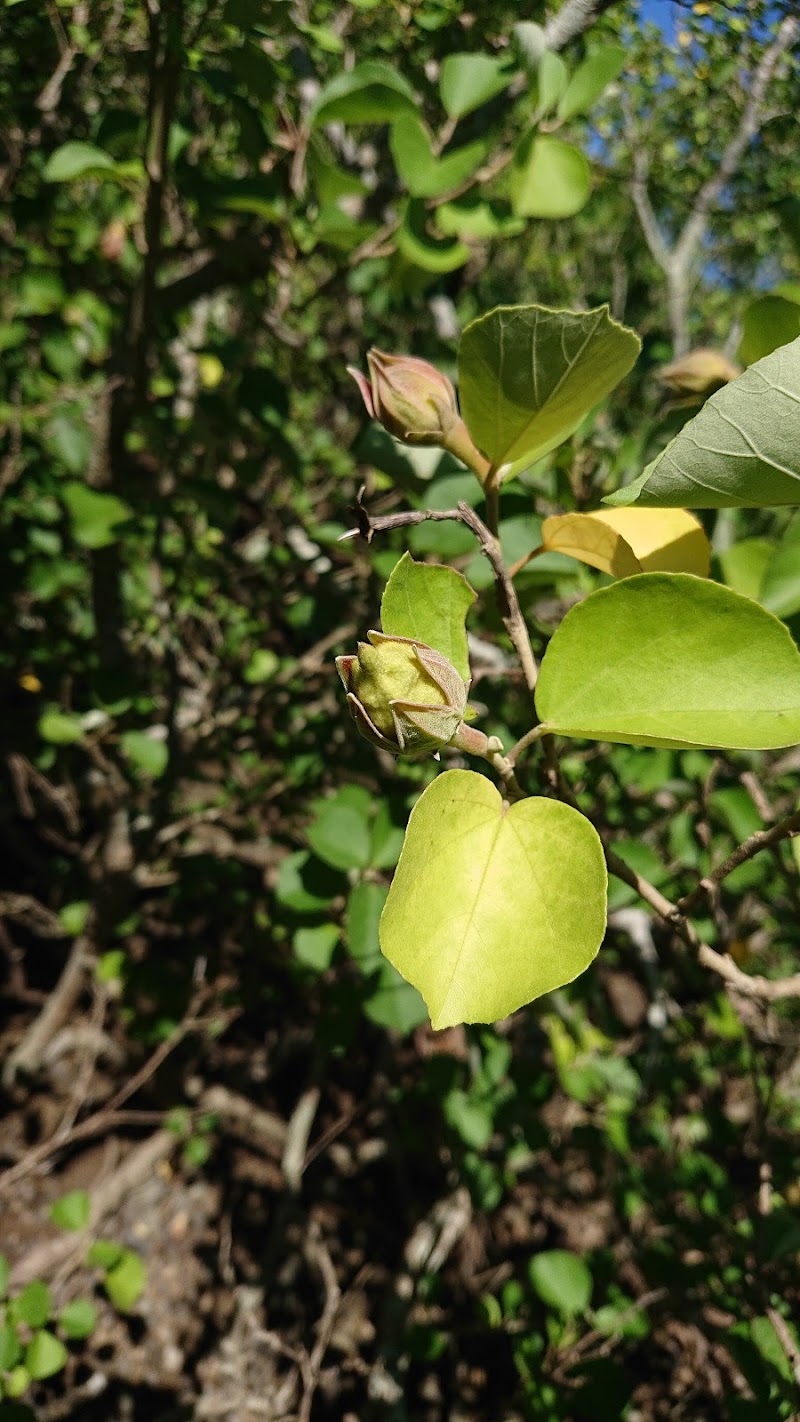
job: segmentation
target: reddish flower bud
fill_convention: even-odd
[[[347,369],[357,383],[369,415],[380,422],[391,435],[402,442],[414,445],[438,445],[447,449],[483,478],[489,466],[474,444],[458,411],[455,389],[449,379],[428,362],[415,357],[391,355],[372,348],[367,355],[369,378],[351,366]]]

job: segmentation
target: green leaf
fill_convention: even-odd
[[[143,730],[131,730],[121,734],[120,741],[124,754],[137,770],[147,778],[158,779],[164,774],[168,764],[169,752],[166,740],[155,738]]]
[[[531,1259],[529,1265],[529,1275],[532,1286],[543,1302],[566,1317],[574,1317],[584,1312],[588,1306],[592,1290],[592,1277],[588,1267],[582,1258],[568,1250],[552,1250],[539,1253]]]
[[[420,993],[400,975],[390,963],[382,958],[374,989],[364,1005],[364,1015],[376,1025],[406,1036],[428,1018],[428,1011]]]
[[[492,1104],[456,1087],[447,1094],[443,1102],[443,1113],[446,1120],[451,1127],[470,1148],[480,1152],[484,1151],[490,1142],[493,1133],[494,1123]]]
[[[338,75],[322,89],[309,117],[312,126],[326,125],[336,121],[360,124],[380,124],[392,121],[402,112],[415,111],[417,106],[412,88],[396,69],[378,61],[367,61],[355,67],[352,71]]]
[[[275,890],[275,896],[278,903],[298,914],[314,913],[327,907],[341,891],[341,880],[338,874],[305,851],[298,851],[285,857],[280,863]]]
[[[551,136],[537,134],[535,130],[522,139],[515,152],[510,172],[509,189],[513,211],[516,216],[556,220],[575,216],[585,205],[591,192],[591,167],[584,153],[573,145]]]
[[[390,148],[399,176],[411,195],[420,198],[436,197],[459,186],[473,175],[486,156],[488,144],[484,141],[477,141],[451,151],[439,159],[433,152],[430,138],[424,125],[416,114],[403,114],[393,123],[390,135]]]
[[[794,341],[800,334],[800,304],[775,294],[770,294],[758,298],[749,305],[744,314],[742,326],[742,336],[738,352],[739,359],[748,366],[768,355],[781,346]]]
[[[117,541],[119,537],[118,526],[132,517],[131,508],[115,495],[99,492],[78,481],[69,481],[60,486],[60,492],[71,518],[73,535],[81,546],[93,549],[105,547]]]
[[[48,1286],[42,1280],[35,1280],[27,1285],[11,1302],[9,1309],[9,1315],[12,1321],[24,1323],[31,1328],[40,1328],[49,1321],[51,1310],[51,1298]]]
[[[421,200],[412,198],[408,201],[396,238],[398,251],[408,262],[424,271],[442,274],[458,269],[469,260],[470,249],[459,240],[433,235],[426,226],[426,208]]]
[[[749,1327],[752,1340],[764,1360],[777,1370],[783,1378],[791,1382],[793,1377],[792,1366],[771,1320],[767,1315],[751,1319]],[[787,1321],[787,1328],[795,1348],[798,1347],[797,1330]]]
[[[16,1366],[22,1355],[22,1348],[15,1329],[4,1325],[0,1330],[0,1373],[9,1371]]]
[[[368,796],[365,802],[351,793],[361,787],[346,787],[330,799],[318,803],[317,812],[307,831],[307,839],[315,853],[326,863],[340,870],[366,867],[370,863],[371,839],[369,820],[371,806]]]
[[[526,68],[535,73],[547,48],[547,41],[544,27],[532,21],[519,21],[513,27],[513,36]]]
[[[504,477],[523,471],[569,437],[592,408],[612,390],[633,366],[641,345],[635,333],[611,319],[607,305],[583,314],[532,306],[500,307],[471,323],[463,333],[459,348],[459,394],[462,414],[476,444],[496,467],[505,466]]]
[[[796,517],[775,550],[771,550],[771,555],[766,565],[764,578],[760,590],[760,600],[769,611],[782,618],[792,617],[800,611],[800,517]]]
[[[552,800],[529,798],[505,811],[500,795],[488,779],[471,771],[444,772],[427,788],[412,812],[401,857],[380,923],[380,945],[385,956],[422,994],[436,1029],[467,1021],[494,1021],[583,973],[597,953],[605,929],[606,869],[600,840],[590,823],[574,809]]]
[[[549,50],[545,50],[539,62],[536,77],[537,99],[537,118],[543,118],[552,111],[559,102],[567,87],[569,79],[569,73],[566,65],[559,55]]]
[[[573,74],[558,104],[558,118],[565,122],[576,115],[588,111],[608,85],[616,79],[625,65],[626,51],[622,46],[611,44],[595,51],[582,62]]]
[[[300,963],[316,972],[323,972],[330,966],[339,938],[339,931],[335,924],[326,923],[309,927],[299,928],[293,936],[293,954]]]
[[[515,65],[506,59],[478,53],[455,53],[447,56],[442,63],[439,84],[440,98],[448,117],[456,119],[465,116],[501,92],[508,86],[515,71]]]
[[[387,897],[385,885],[363,881],[352,889],[348,898],[345,921],[347,947],[365,978],[371,981],[371,992],[364,1005],[364,1015],[377,1025],[406,1035],[426,1020],[428,1013],[422,997],[396,970],[379,951],[379,922]]]
[[[381,625],[384,633],[413,639],[429,645],[446,657],[466,681],[470,676],[468,648],[465,621],[476,595],[464,577],[453,569],[442,565],[418,563],[406,551],[396,565],[385,587],[381,603]]]
[[[33,1380],[42,1380],[52,1376],[63,1368],[68,1358],[68,1353],[63,1343],[50,1332],[43,1330],[36,1333],[25,1351],[25,1367]]]
[[[354,886],[348,898],[345,920],[346,939],[348,950],[357,963],[362,972],[368,975],[378,970],[385,961],[380,955],[379,936],[379,922],[388,892],[383,885],[372,882],[363,882]]]
[[[481,200],[473,191],[449,202],[442,203],[436,210],[436,225],[442,233],[466,238],[470,237],[480,240],[490,240],[503,236],[513,236],[524,230],[524,221],[513,216],[507,206],[498,202]]]
[[[147,1280],[146,1266],[140,1256],[133,1251],[125,1250],[119,1262],[107,1272],[103,1283],[110,1300],[120,1312],[129,1312],[139,1299],[145,1287]]]
[[[115,163],[108,153],[89,143],[78,141],[70,141],[55,150],[50,156],[45,166],[43,174],[45,181],[54,182],[65,182],[91,174],[96,174],[104,170],[115,168]]]
[[[97,1240],[90,1247],[87,1253],[87,1266],[96,1267],[106,1270],[114,1268],[122,1259],[124,1252],[123,1247],[111,1241],[103,1240]]]
[[[38,721],[38,730],[42,739],[53,745],[63,745],[74,744],[83,738],[83,727],[81,718],[75,714],[61,712],[57,707],[50,707],[44,710]]]
[[[91,1204],[89,1194],[84,1190],[74,1190],[58,1198],[52,1205],[50,1211],[50,1219],[60,1228],[71,1231],[80,1231],[86,1228],[89,1221]]]
[[[657,746],[767,749],[800,742],[800,655],[786,627],[757,604],[725,587],[688,574],[649,573],[628,578],[597,591],[569,611],[550,642],[542,662],[535,700],[542,723],[560,734],[622,743]]]
[[[255,650],[243,671],[243,678],[249,685],[259,685],[269,680],[274,676],[280,665],[279,659],[275,652],[267,648],[262,648]]]
[[[761,538],[750,538],[739,541],[718,555],[724,582],[735,591],[755,600],[759,600],[767,568],[774,554],[774,549],[769,540]]]
[[[10,1275],[10,1267],[6,1256],[0,1253],[0,1299],[2,1299],[7,1291]]]
[[[602,501],[614,505],[676,506],[688,508],[751,507],[800,504],[800,337],[753,364],[743,374],[712,395],[699,412],[634,482]]]
[[[61,1311],[58,1321],[60,1329],[67,1338],[74,1339],[82,1339],[88,1337],[95,1329],[97,1318],[97,1313],[94,1305],[89,1299],[79,1298],[68,1303]]]

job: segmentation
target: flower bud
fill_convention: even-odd
[[[707,397],[742,373],[735,365],[719,352],[706,348],[698,348],[677,359],[670,364],[661,368],[658,373],[661,381],[677,394]]]
[[[374,348],[367,353],[369,378],[351,366],[347,369],[357,383],[369,415],[380,422],[391,435],[405,443],[415,445],[437,445],[446,448],[482,478],[488,469],[488,462],[474,444],[458,411],[455,389],[449,379],[428,362],[414,357],[387,354]]]
[[[359,730],[372,743],[396,755],[417,758],[434,753],[451,742],[461,727],[467,704],[468,684],[445,657],[433,648],[409,638],[389,636],[370,630],[367,643],[359,643],[357,655],[336,657],[336,666],[346,691],[349,708]]]

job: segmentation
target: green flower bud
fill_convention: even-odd
[[[467,704],[468,684],[445,657],[433,648],[409,638],[387,636],[370,630],[367,643],[359,643],[357,655],[336,657],[336,666],[346,691],[349,708],[359,730],[372,743],[396,755],[417,758],[434,753],[454,740],[461,729]]]

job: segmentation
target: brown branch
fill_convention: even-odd
[[[313,1220],[309,1228],[304,1252],[306,1259],[321,1275],[324,1289],[324,1299],[323,1310],[317,1325],[317,1335],[313,1348],[306,1354],[304,1349],[297,1359],[303,1383],[303,1392],[297,1412],[297,1422],[311,1422],[313,1400],[320,1381],[324,1357],[332,1337],[339,1309],[341,1293],[335,1269],[328,1250],[321,1237],[319,1228]]]
[[[2,1083],[7,1090],[12,1086],[18,1075],[35,1072],[41,1063],[44,1050],[70,1016],[83,991],[95,958],[94,946],[88,936],[82,935],[76,939],[57,984],[49,995],[41,1012],[35,1019],[19,1044],[8,1056],[2,1072]]]
[[[796,812],[766,830],[756,831],[735,849],[724,862],[705,876],[691,892],[680,899],[677,905],[680,912],[685,914],[693,909],[705,893],[713,893],[716,886],[741,865],[763,850],[772,847],[784,839],[800,833],[800,812]]]
[[[165,200],[168,170],[168,144],[177,98],[182,57],[183,0],[164,0],[157,11],[149,10],[149,49],[150,77],[145,165],[148,181],[144,220],[145,252],[141,279],[131,305],[129,336],[132,360],[134,401],[140,402],[146,393],[149,351],[153,333],[157,274],[161,257]]]

